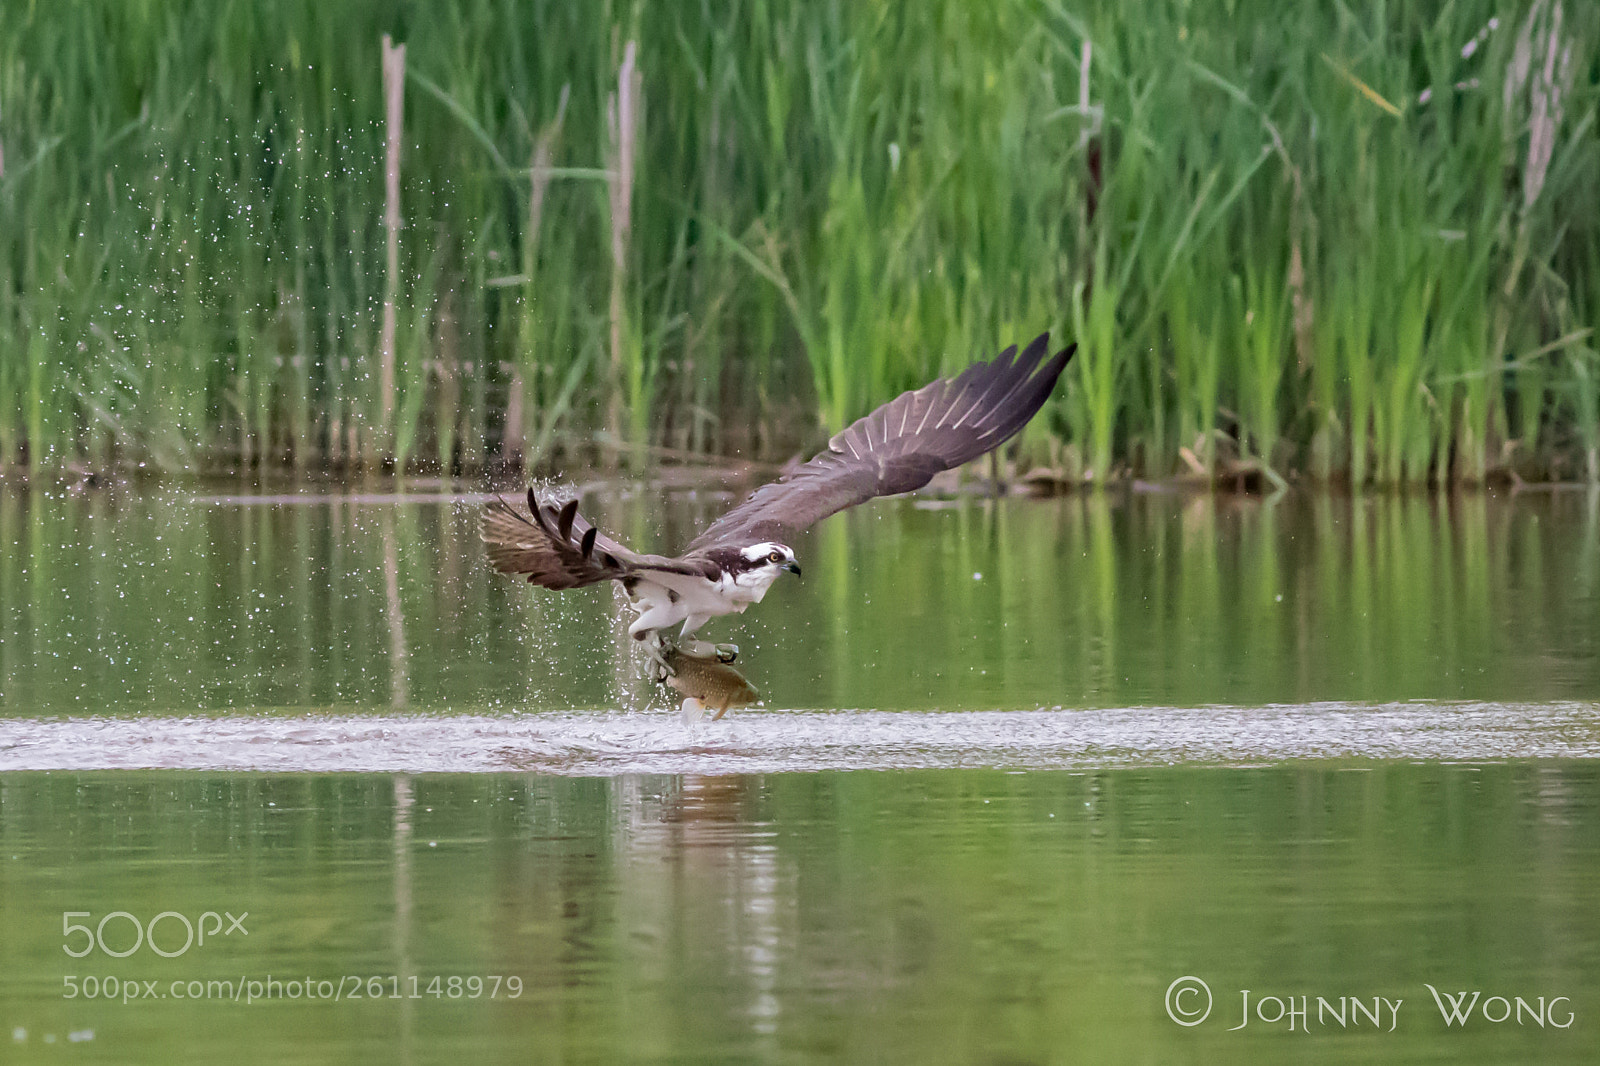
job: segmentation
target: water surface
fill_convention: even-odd
[[[1103,498],[882,501],[829,520],[797,543],[805,579],[785,578],[747,615],[712,621],[703,634],[742,645],[745,671],[772,707],[903,711],[1435,701],[1591,701],[1600,696],[1600,508],[1594,495],[1554,492],[1507,501],[1489,497],[1248,500],[1145,495]],[[10,716],[110,714],[177,715],[259,709],[543,712],[644,707],[646,699],[609,588],[548,593],[490,572],[475,533],[476,499],[300,496],[291,501],[176,489],[162,494],[51,498],[0,492],[0,712]],[[586,506],[597,522],[640,550],[676,550],[729,502],[726,494],[636,492],[629,498],[591,496]]]
[[[1600,1009],[1600,774],[1593,763],[1450,765],[1398,763],[1358,766],[1307,763],[1250,769],[1182,767],[1016,773],[993,770],[626,776],[92,773],[10,774],[0,781],[1,1008],[10,1037],[5,1061],[185,1062],[514,1061],[936,1062],[1177,1061],[1592,1061]],[[65,955],[86,942],[62,924],[96,924],[111,912],[247,915],[245,929],[166,959],[143,947],[123,958]],[[1402,1001],[1380,1024],[1239,1024],[1242,994]],[[1543,1024],[1445,1023],[1427,987],[1562,1002]],[[1214,1015],[1187,1029],[1166,1015],[1165,990],[1186,975],[1213,989]],[[138,999],[63,999],[66,978],[137,982]],[[113,952],[133,946],[132,926],[120,916],[103,928]],[[168,917],[155,931],[163,951],[183,947],[182,923]],[[174,998],[193,981],[216,982],[211,999]],[[470,991],[469,978],[501,978],[498,997]],[[307,998],[306,978],[332,997]]]
[[[174,490],[61,497],[0,493],[0,1061],[32,1062],[839,1062],[1592,1061],[1600,1018],[1600,530],[1595,497],[1217,500],[1173,496],[882,502],[826,524],[796,545],[807,575],[705,635],[736,642],[768,705],[692,726],[643,684],[609,590],[550,595],[488,573],[475,537],[473,503],[439,491],[339,497]],[[679,546],[728,499],[704,492],[591,499],[595,520],[642,550]],[[1465,1022],[1445,1018],[1428,986],[1479,1004]],[[1204,981],[1212,1012],[1195,1022]]]

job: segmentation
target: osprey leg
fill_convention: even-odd
[[[676,645],[670,642],[658,631],[640,638],[647,655],[646,673],[651,681],[662,683],[671,677],[675,677],[677,672],[668,660],[669,653],[676,650]]]
[[[739,651],[738,645],[730,643],[722,643],[714,644],[693,638],[676,642],[675,647],[685,655],[706,659],[714,658],[719,662],[726,664],[736,661]]]

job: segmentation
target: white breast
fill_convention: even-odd
[[[763,568],[737,577],[725,576],[715,582],[696,576],[656,572],[640,577],[633,591],[634,606],[639,613],[629,632],[637,637],[647,631],[661,629],[683,623],[683,635],[687,636],[710,618],[743,611],[751,604],[761,600],[779,572],[772,568]]]

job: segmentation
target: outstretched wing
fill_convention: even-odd
[[[954,377],[939,380],[890,401],[830,439],[828,449],[779,480],[760,487],[743,502],[720,517],[689,546],[690,553],[722,544],[744,544],[766,540],[789,543],[797,532],[834,513],[877,496],[895,495],[925,486],[938,472],[959,466],[995,448],[1017,433],[1040,410],[1075,350],[1075,343],[1048,359],[1048,334],[1041,334],[1018,356],[1013,345],[991,362],[974,364]]]
[[[509,575],[527,575],[527,581],[552,589],[570,589],[609,580],[624,580],[637,572],[656,571],[702,575],[707,565],[702,561],[682,561],[633,552],[601,533],[578,513],[576,499],[561,505],[540,500],[534,489],[527,489],[528,516],[498,497],[486,505],[480,519],[480,534],[485,543],[489,560],[496,570]]]

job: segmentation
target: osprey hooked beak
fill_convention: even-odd
[[[783,565],[782,569],[792,573],[798,578],[802,573],[801,568],[796,561],[792,560]]]

